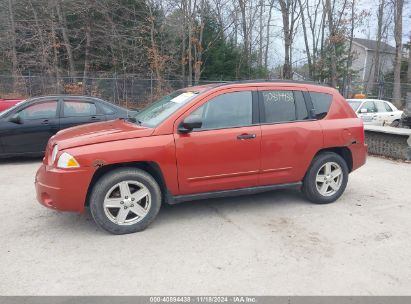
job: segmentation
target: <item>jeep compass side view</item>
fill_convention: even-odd
[[[366,161],[367,147],[364,143],[363,123],[342,96],[333,88],[305,83],[281,81],[256,81],[196,86],[176,91],[145,108],[129,120],[121,119],[75,127],[60,131],[49,140],[43,162],[36,175],[35,180],[38,201],[47,207],[63,211],[83,212],[88,207],[97,225],[114,234],[124,234],[143,230],[155,219],[162,203],[174,204],[179,202],[210,198],[254,193],[284,188],[294,188],[301,189],[309,201],[320,204],[333,202],[341,196],[347,185],[349,173],[363,165]]]

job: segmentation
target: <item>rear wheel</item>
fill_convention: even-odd
[[[400,123],[400,120],[395,120],[389,125],[392,127],[399,127]]]
[[[348,168],[344,159],[338,154],[330,152],[324,152],[315,157],[304,179],[303,186],[303,191],[305,195],[311,202],[320,204],[331,203],[338,199],[343,193],[346,187],[348,180]]]
[[[155,218],[161,206],[161,192],[159,186],[153,177],[146,172],[142,170],[134,168],[122,168],[111,171],[99,179],[92,191],[90,198],[90,211],[95,222],[102,228],[113,234],[126,234],[140,231],[146,228]]]

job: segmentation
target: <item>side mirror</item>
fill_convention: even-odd
[[[186,117],[180,125],[178,129],[179,132],[182,133],[188,133],[192,131],[193,129],[197,128],[201,128],[202,124],[202,120],[200,116],[188,116],[190,117]]]
[[[359,111],[362,113],[366,113],[369,111],[365,108],[363,108]]]
[[[9,119],[9,121],[17,124],[22,124],[22,122],[21,118],[17,112],[16,114],[12,115]]]

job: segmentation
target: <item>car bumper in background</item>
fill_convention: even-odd
[[[85,168],[65,170],[56,168],[43,164],[36,173],[35,184],[37,195],[37,200],[46,207],[62,211],[68,211],[83,212],[84,210],[88,188],[94,171],[89,168]]]

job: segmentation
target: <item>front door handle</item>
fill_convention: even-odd
[[[46,119],[42,121],[42,124],[45,125],[49,125],[49,121],[50,120]]]
[[[237,139],[241,140],[246,139],[251,139],[256,138],[256,134],[240,134],[242,135],[239,135],[238,134]]]
[[[92,116],[91,119],[92,120],[100,120],[100,118],[96,116]]]

